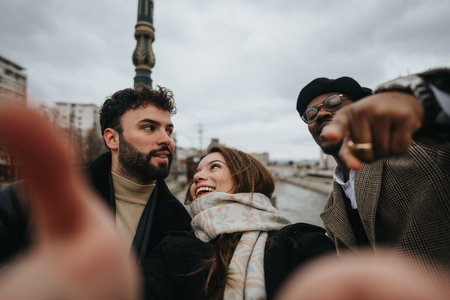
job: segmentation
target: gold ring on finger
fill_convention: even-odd
[[[352,151],[370,151],[372,148],[372,143],[355,143],[351,140],[350,139],[347,143],[348,147],[352,149]]]

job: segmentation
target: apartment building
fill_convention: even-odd
[[[21,103],[26,104],[27,98],[27,76],[25,72],[25,68],[10,60],[9,60],[2,56],[0,56],[0,98],[4,100],[5,99]]]
[[[65,102],[55,102],[55,121],[57,125],[61,128],[70,129],[75,131],[82,137],[86,137],[89,131],[93,128],[97,128],[100,135],[99,112],[100,108],[94,104],[73,103]]]
[[[22,103],[20,104],[26,105],[27,99],[27,76],[25,72],[25,68],[14,62],[0,55],[0,102],[8,101]],[[9,182],[15,180],[14,170],[10,169],[11,162],[9,157],[0,142],[0,185],[5,182]]]

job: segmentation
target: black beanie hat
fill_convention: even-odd
[[[308,104],[315,98],[322,94],[335,92],[344,94],[349,96],[352,101],[356,101],[364,97],[372,94],[372,90],[365,87],[361,87],[359,83],[350,77],[345,76],[335,79],[330,79],[322,77],[315,79],[308,84],[301,90],[297,100],[297,110],[301,116],[303,114]]]

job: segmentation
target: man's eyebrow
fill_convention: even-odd
[[[143,119],[139,120],[139,123],[151,123],[157,125],[158,125],[161,123],[152,119],[146,118],[147,119]]]
[[[139,120],[138,124],[139,123],[148,123],[153,124],[157,126],[160,126],[161,124],[162,123],[155,120],[147,118],[145,119]],[[174,128],[174,127],[173,123],[170,123],[166,125],[166,127],[173,128]]]

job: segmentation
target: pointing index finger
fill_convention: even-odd
[[[348,144],[350,140],[350,130],[348,112],[347,108],[343,108],[342,110],[338,111],[329,124],[323,129],[322,136],[328,140],[336,142],[336,143],[342,141],[340,150],[339,151],[339,158],[348,168],[358,170],[361,168],[361,162],[354,154]]]

